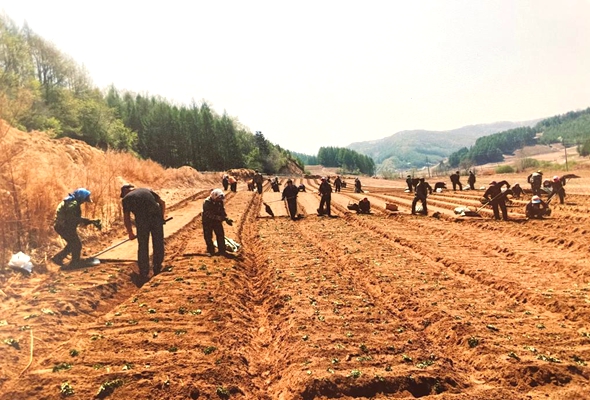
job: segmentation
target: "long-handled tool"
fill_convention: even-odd
[[[131,240],[131,239],[128,238],[105,249],[91,256],[91,258],[95,258],[100,255],[105,253]],[[164,224],[172,219],[173,219],[173,217],[169,217],[163,221]]]
[[[455,213],[460,214],[460,216],[475,217],[482,217],[479,213],[481,210],[497,198],[501,196],[501,195],[505,195],[505,192],[502,192],[491,199],[490,199],[484,202],[483,203],[483,198],[482,201],[483,205],[475,210],[475,211],[472,210],[468,207],[459,207],[455,209]]]
[[[286,201],[282,199],[278,200],[275,200],[266,202],[262,202],[265,207],[265,211],[272,217],[274,217],[274,213],[268,203],[272,203],[282,201]],[[287,200],[292,198],[294,197],[288,197]]]
[[[128,238],[105,249],[91,256],[91,258],[96,258],[96,257],[109,251],[131,240]]]

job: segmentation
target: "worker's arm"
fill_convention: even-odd
[[[131,222],[130,212],[124,212],[124,224],[128,234],[129,238],[129,240],[131,240],[135,239],[136,235],[134,234]]]
[[[160,198],[158,201],[158,203],[159,203],[162,215],[162,220],[164,221],[165,219],[166,205],[165,201]]]

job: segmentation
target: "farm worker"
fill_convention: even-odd
[[[153,271],[154,275],[160,274],[165,253],[164,244],[164,231],[163,226],[165,222],[166,202],[161,199],[159,195],[152,190],[147,188],[136,188],[131,184],[126,184],[121,187],[120,196],[122,200],[124,219],[124,224],[128,234],[129,240],[138,239],[137,261],[141,278],[147,280],[149,273],[149,239],[151,235],[153,253],[152,257]],[[136,235],[133,231],[130,213],[134,214],[136,229]]]
[[[287,184],[283,190],[282,195],[282,199],[287,201],[288,208],[291,220],[297,220],[297,196],[300,189],[294,185],[292,179],[288,179]]]
[[[425,178],[419,178],[418,183],[415,188],[415,196],[412,202],[411,214],[416,214],[416,205],[419,200],[422,205],[422,215],[428,215],[427,206],[427,197],[428,193],[432,194],[433,190],[431,186],[426,182],[425,183]]]
[[[274,193],[275,192],[279,192],[280,190],[279,185],[280,187],[279,178],[275,176],[275,177],[271,182],[271,187]]]
[[[458,186],[460,191],[462,190],[462,185],[460,181],[460,171],[456,171],[455,173],[450,175],[450,179],[453,186],[453,191],[456,191],[456,187]]]
[[[544,215],[548,214],[547,212],[549,211],[547,203],[541,200],[541,199],[538,195],[534,195],[529,203],[525,207],[525,214],[527,218],[532,218],[541,219]]]
[[[557,195],[559,197],[560,203],[560,204],[564,204],[565,192],[564,188],[565,180],[560,179],[559,176],[554,176],[552,181],[551,184],[552,192],[549,198],[550,200],[553,196]]]
[[[331,197],[332,187],[328,182],[326,177],[321,177],[321,183],[319,187],[319,193],[321,196],[319,207],[317,211],[320,216],[325,215],[331,216]]]
[[[256,187],[257,192],[260,194],[262,193],[263,177],[257,170],[255,170],[255,174],[253,178],[253,182]]]
[[[476,190],[475,185],[476,181],[476,177],[473,171],[469,171],[468,182],[468,184],[471,190]]]
[[[342,181],[340,177],[341,176],[337,176],[334,181],[335,188],[335,192],[340,192],[341,190],[342,185]]]
[[[237,179],[233,176],[229,176],[228,179],[229,184],[231,192],[237,192]]]
[[[362,214],[370,214],[370,202],[367,197],[364,197],[358,204],[359,208],[358,212]]]
[[[229,178],[227,174],[224,174],[222,178],[222,185],[224,189],[224,191],[227,191],[229,187]]]
[[[355,178],[355,193],[363,193],[361,183],[359,177]]]
[[[412,175],[407,175],[406,181],[407,185],[407,189],[409,193],[412,193],[413,191],[413,180],[411,176]]]
[[[80,266],[80,260],[82,245],[77,232],[77,227],[81,224],[85,225],[92,224],[101,230],[101,221],[88,219],[81,216],[81,204],[88,202],[93,202],[90,198],[91,192],[84,188],[78,188],[62,200],[57,207],[54,228],[57,233],[66,241],[66,246],[58,253],[51,258],[52,262],[63,267],[63,262],[66,257],[71,254],[71,259],[69,265],[70,269]]]
[[[541,170],[537,170],[539,171],[534,172],[527,177],[527,181],[531,186],[531,188],[533,195],[537,195],[539,196],[541,195],[542,175],[543,175]]]
[[[499,182],[494,181],[490,182],[489,186],[485,192],[483,196],[492,207],[495,219],[498,220],[500,219],[500,214],[499,210],[503,211],[502,212],[502,217],[504,221],[508,220],[508,217],[506,205],[506,196],[509,192],[503,192],[501,187],[505,185],[509,190],[510,184],[504,180]]]
[[[306,188],[304,184],[302,183],[298,186],[298,190],[301,192],[306,192]]]
[[[524,192],[522,188],[520,187],[519,183],[515,183],[512,187],[512,190],[514,198],[519,199],[520,199]]]
[[[226,249],[223,222],[225,222],[232,227],[233,220],[228,218],[224,207],[224,203],[225,195],[221,189],[213,189],[210,194],[210,196],[206,198],[203,204],[202,221],[204,238],[207,248],[207,253],[211,256],[215,254],[215,247],[213,243],[213,233],[215,233],[219,255],[227,256]]]

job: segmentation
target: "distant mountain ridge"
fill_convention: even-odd
[[[486,124],[471,125],[446,131],[410,130],[398,132],[385,138],[376,140],[353,143],[345,147],[374,158],[377,168],[377,172],[412,169],[434,164],[439,162],[461,148],[473,146],[477,138],[512,129],[528,126],[533,126],[542,119],[530,120],[532,121],[515,122],[505,121]]]

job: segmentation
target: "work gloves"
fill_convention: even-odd
[[[233,224],[233,220],[229,218],[226,218],[225,221],[229,226],[232,226]]]

